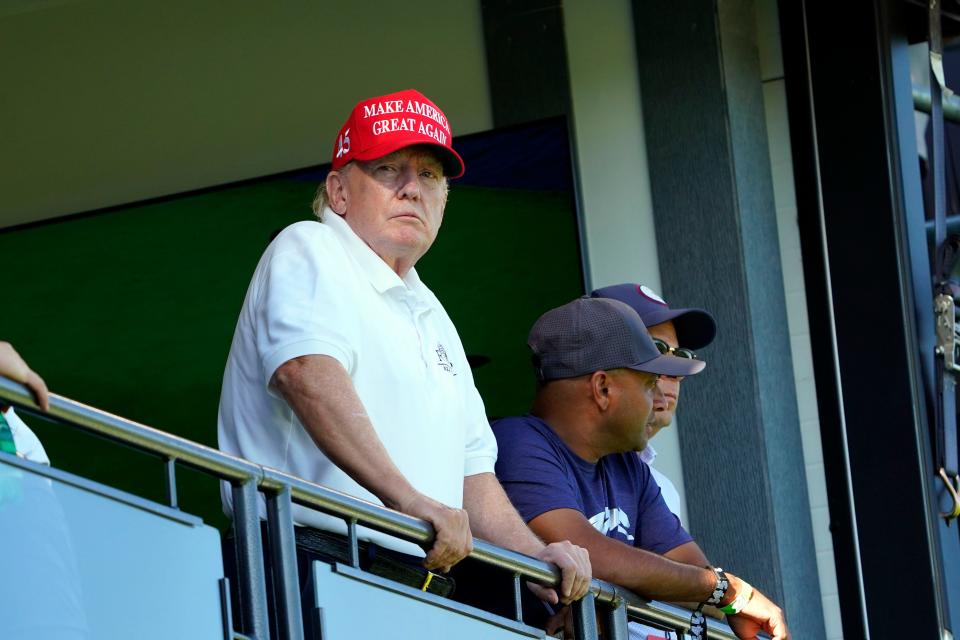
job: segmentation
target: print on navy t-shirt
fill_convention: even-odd
[[[584,515],[597,530],[607,536],[646,550],[661,554],[692,540],[675,515],[668,509],[648,468],[634,452],[604,456],[595,465],[577,456],[543,420],[531,415],[501,419],[492,425],[498,444],[496,474],[510,499],[526,522],[554,509],[575,509]]]

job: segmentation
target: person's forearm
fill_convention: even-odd
[[[424,567],[445,572],[472,551],[472,538],[467,515],[463,510],[449,507],[416,490],[397,468],[376,432],[346,371],[337,360],[324,356],[307,356],[289,361],[278,369],[271,382],[285,399],[314,441],[330,460],[389,507],[427,521],[434,528],[435,538],[424,560]]]
[[[699,548],[690,549],[690,556],[695,559],[696,564],[675,561],[660,555],[623,544],[608,538],[611,543],[619,546],[618,553],[605,554],[599,559],[596,554],[592,554],[596,577],[624,586],[650,599],[687,604],[694,608],[708,599],[717,585],[716,574],[706,566],[707,562],[699,563],[705,558]],[[742,581],[734,574],[726,572],[730,585],[721,605],[731,602],[742,587]],[[711,612],[712,617],[718,616]]]
[[[288,361],[277,370],[271,383],[287,402],[313,440],[329,459],[362,486],[380,499],[386,506],[403,511],[406,502],[410,501],[417,493],[393,462],[377,434],[346,371],[338,361],[326,356],[306,356]]]
[[[702,550],[695,542],[691,541],[681,545],[663,554],[665,557],[678,562],[699,567],[707,567],[710,563]],[[724,616],[719,610],[714,607],[707,606],[703,608],[704,614],[722,620]],[[692,610],[697,609],[700,603],[687,601],[688,602],[674,602],[673,604]]]
[[[464,477],[464,489],[463,504],[470,517],[471,528],[476,537],[508,549],[533,556],[543,549],[545,545],[526,525],[505,494],[499,482],[491,472]]]
[[[628,544],[603,535],[594,528],[579,511],[572,509],[558,509],[542,514],[530,521],[530,528],[543,539],[550,541],[565,538],[589,551],[594,577],[626,587],[648,598],[676,602],[702,602],[710,595],[716,584],[714,573],[704,568],[672,560],[658,554],[636,548]]]
[[[601,560],[592,555],[596,577],[624,586],[649,598],[674,602],[702,602],[710,595],[715,586],[714,574],[705,568],[674,561],[654,553],[623,545],[623,554],[617,553]]]

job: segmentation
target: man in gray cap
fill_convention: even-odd
[[[625,283],[594,290],[590,296],[618,300],[629,305],[638,313],[660,352],[683,358],[698,358],[693,350],[705,347],[711,343],[716,334],[716,324],[712,315],[703,309],[689,308],[671,309],[663,298],[646,285]],[[657,384],[664,398],[655,406],[649,426],[649,439],[653,438],[665,427],[672,423],[679,400],[682,377],[672,376],[661,376]],[[651,472],[661,489],[665,501],[672,512],[682,519],[680,495],[670,479],[653,466],[657,453],[649,443],[639,455],[650,468]]]
[[[649,421],[655,404],[663,400],[657,382],[661,376],[681,377],[698,373],[706,366],[699,360],[660,353],[635,310],[616,300],[584,297],[545,313],[534,325],[528,337],[538,384],[531,414],[501,420],[493,425],[500,452],[495,471],[509,497],[532,530],[546,541],[567,539],[589,550],[595,577],[619,584],[647,597],[667,601],[701,603],[690,620],[693,633],[704,631],[703,605],[715,605],[728,614],[731,627],[740,638],[753,638],[762,630],[776,640],[790,638],[782,611],[749,583],[718,568],[703,565],[703,553],[666,506],[648,468],[634,453],[647,447]]]

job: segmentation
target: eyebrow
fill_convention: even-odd
[[[426,160],[428,164],[431,164],[442,168],[444,163],[435,155],[427,150],[422,152],[413,154],[410,159],[417,159]],[[401,151],[396,151],[379,158],[366,161],[361,161],[366,163],[391,162],[399,160],[402,156]]]
[[[426,168],[436,172],[441,178],[446,179],[446,168],[440,158],[428,150],[424,149],[417,152],[410,156],[411,161],[422,161],[422,168]],[[358,161],[358,163],[370,170],[376,165],[380,163],[390,163],[395,162],[401,157],[402,149],[376,159],[365,161]]]

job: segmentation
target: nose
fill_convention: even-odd
[[[416,200],[420,198],[420,187],[418,171],[417,167],[411,164],[406,164],[399,173],[398,178],[399,183],[398,196],[401,199],[409,199]]]
[[[653,406],[654,410],[665,410],[668,405],[666,398],[659,384],[654,388],[653,395]]]

